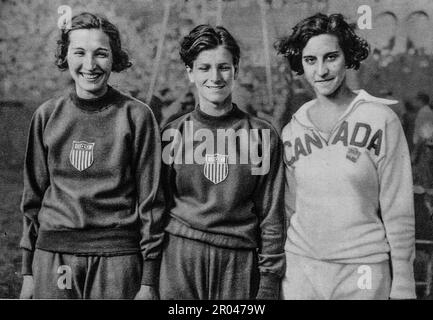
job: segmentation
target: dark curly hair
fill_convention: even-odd
[[[351,68],[358,69],[361,61],[367,58],[370,50],[369,44],[363,39],[356,35],[353,27],[349,25],[341,14],[332,14],[328,16],[320,13],[305,19],[300,22],[294,27],[291,35],[280,39],[274,45],[277,52],[287,58],[293,71],[300,75],[304,73],[302,65],[302,52],[307,43],[312,37],[323,34],[330,34],[334,35],[338,38],[339,44],[344,54],[346,67]]]
[[[233,37],[224,27],[220,26],[213,27],[207,24],[197,25],[187,36],[182,39],[180,46],[181,46],[179,54],[186,66],[192,68],[194,62],[197,57],[202,51],[216,48],[221,45],[225,47],[232,55],[234,65],[238,66],[240,58],[240,48],[236,41]]]
[[[58,68],[63,71],[68,69],[67,56],[69,41],[69,35],[71,31],[81,29],[98,29],[104,32],[109,38],[110,45],[113,55],[113,59],[112,72],[120,72],[130,67],[132,64],[127,53],[122,49],[119,31],[115,25],[114,25],[105,18],[98,15],[87,12],[83,12],[73,17],[71,23],[71,29],[62,29],[58,40],[57,41],[57,46],[55,56],[55,62]]]

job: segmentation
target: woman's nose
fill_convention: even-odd
[[[217,81],[221,79],[221,75],[219,70],[216,68],[212,68],[211,70],[211,74],[210,76],[212,81]]]
[[[317,71],[318,75],[322,77],[327,75],[329,71],[329,69],[326,63],[322,62],[318,62],[317,69]]]
[[[87,55],[86,55],[84,59],[84,63],[83,64],[86,70],[93,70],[95,66],[95,60],[93,56],[94,55],[89,54]]]

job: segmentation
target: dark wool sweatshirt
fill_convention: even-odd
[[[205,242],[217,246],[238,249],[257,249],[259,254],[260,286],[278,288],[280,279],[285,272],[284,241],[284,185],[282,155],[282,146],[278,135],[274,128],[265,121],[248,115],[233,105],[232,110],[222,116],[217,117],[206,114],[197,107],[194,111],[171,122],[162,130],[163,156],[163,179],[169,204],[170,217],[166,231],[172,234]]]
[[[79,99],[75,93],[50,100],[39,107],[32,118],[25,161],[24,176],[24,188],[21,206],[24,217],[23,235],[20,244],[23,249],[23,274],[32,274],[31,266],[34,248],[50,251],[73,254],[98,255],[119,255],[136,253],[141,251],[144,259],[142,284],[153,285],[157,280],[160,246],[163,234],[162,217],[164,210],[164,204],[161,198],[162,192],[158,192],[161,166],[161,147],[158,125],[150,109],[144,104],[109,87],[108,92],[101,98],[90,100]]]

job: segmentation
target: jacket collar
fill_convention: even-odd
[[[392,105],[398,103],[398,100],[393,100],[376,97],[369,94],[365,90],[361,89],[362,90],[353,90],[357,95],[343,114],[340,118],[339,122],[346,117],[351,113],[361,104],[367,102],[374,102],[387,105]],[[314,100],[309,101],[300,107],[298,111],[293,115],[294,120],[295,120],[302,125],[310,128],[314,128],[313,124],[309,118],[307,112],[310,107],[315,103],[316,99],[312,99]]]

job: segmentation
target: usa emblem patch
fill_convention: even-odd
[[[70,154],[70,162],[78,171],[82,171],[90,167],[94,161],[94,157],[93,152],[95,143],[89,143],[85,141],[73,141],[72,148]]]
[[[228,155],[212,154],[206,154],[205,160],[204,173],[205,177],[209,180],[216,184],[217,184],[225,180],[228,175]]]

